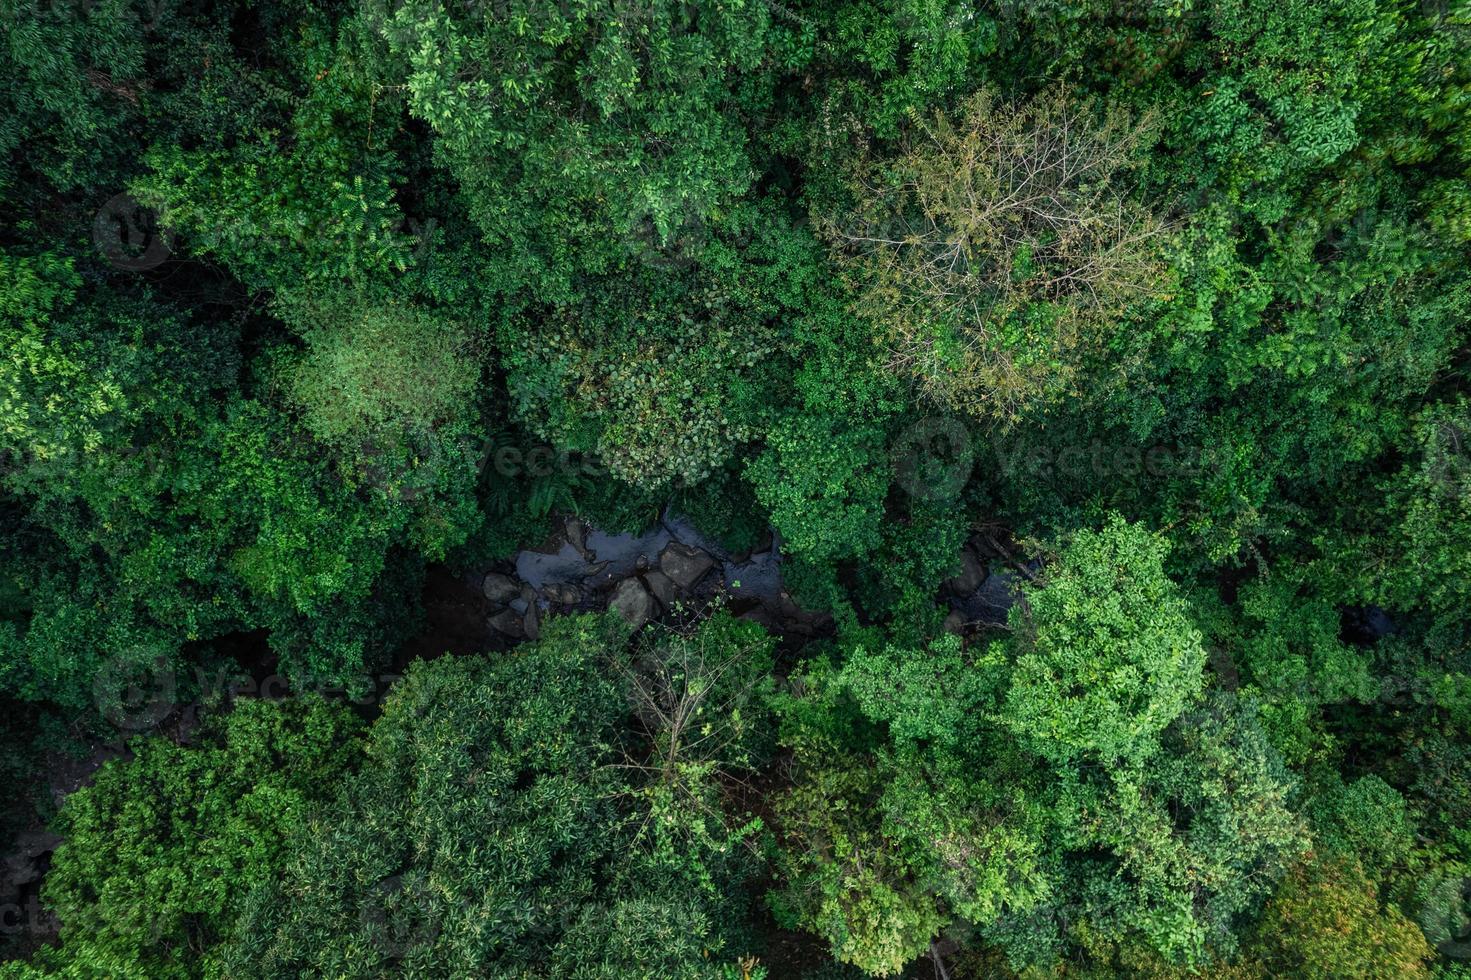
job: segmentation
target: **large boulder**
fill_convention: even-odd
[[[988,578],[988,571],[982,560],[971,549],[967,548],[961,551],[961,568],[958,574],[947,580],[946,586],[953,595],[963,597],[974,594]]]
[[[647,587],[664,607],[671,607],[677,598],[673,581],[661,571],[651,570],[643,573],[642,578]]]
[[[488,624],[492,629],[506,636],[519,639],[525,636],[525,619],[524,614],[511,609],[505,609],[490,617]]]
[[[549,603],[567,606],[577,605],[582,599],[582,590],[576,585],[568,583],[549,583],[542,588],[542,595]]]
[[[494,603],[503,605],[507,604],[520,595],[521,589],[520,584],[510,576],[500,573],[493,572],[486,575],[483,584],[483,590],[487,599]]]
[[[614,610],[635,628],[641,627],[651,619],[655,612],[655,599],[636,577],[630,577],[622,580],[615,590],[610,602],[610,609]]]
[[[714,559],[703,550],[676,542],[672,542],[660,553],[659,560],[660,569],[678,588],[688,591],[715,565]]]
[[[591,555],[586,546],[586,529],[579,519],[575,517],[568,517],[564,525],[564,535],[567,541],[586,561]]]

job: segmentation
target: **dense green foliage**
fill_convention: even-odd
[[[639,0],[270,0],[0,0],[0,699],[6,712],[2,976],[979,977],[986,976],[1471,976],[1471,4],[1464,0]],[[647,559],[618,578],[468,597],[572,516],[605,533],[667,528],[683,515],[731,553],[680,585]],[[49,862],[11,856],[47,827],[63,839]],[[640,607],[639,630],[597,613],[615,594]],[[9,928],[27,900],[60,921]],[[78,767],[104,744],[123,755],[84,778]]]
[[[856,648],[840,672],[819,672],[786,711],[799,770],[796,787],[783,803],[796,844],[789,851],[792,885],[780,900],[785,914],[831,938],[838,957],[879,975],[894,973],[925,950],[934,933],[957,918],[1006,951],[1015,966],[1055,957],[1067,931],[1121,941],[1138,937],[1159,951],[1187,962],[1235,949],[1231,926],[1303,846],[1301,826],[1288,807],[1293,783],[1255,721],[1255,706],[1221,693],[1201,702],[1201,644],[1161,568],[1161,550],[1148,534],[1117,521],[1102,534],[1081,533],[1060,558],[1052,579],[1012,612],[1013,636],[973,658],[950,636],[925,650]]]
[[[653,792],[623,760],[644,757],[619,724],[628,710],[608,660],[618,637],[599,621],[558,620],[538,643],[501,661],[443,659],[415,666],[395,690],[366,741],[364,766],[335,806],[325,811],[285,865],[283,877],[251,895],[233,951],[230,976],[432,976],[691,976],[705,969],[727,943],[732,898],[739,895],[742,832],[715,827],[724,817]],[[707,638],[733,657],[741,651],[721,637]]]
[[[246,701],[186,747],[161,738],[141,741],[133,759],[108,764],[92,784],[69,796],[56,829],[66,838],[45,881],[46,901],[63,921],[62,946],[39,957],[37,973],[83,976],[106,975],[181,977],[218,974],[217,945],[233,933],[247,894],[282,873],[284,848],[306,830],[310,813],[357,764],[356,724],[346,710],[314,698],[284,702]]]

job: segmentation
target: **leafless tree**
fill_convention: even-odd
[[[1153,118],[1133,119],[1119,109],[1102,111],[1060,86],[1023,104],[1008,104],[983,91],[967,101],[955,119],[941,114],[919,126],[896,160],[860,162],[852,183],[855,211],[822,224],[850,271],[862,311],[880,326],[896,365],[911,373],[935,400],[985,419],[1012,420],[1030,405],[1070,389],[1082,354],[1102,347],[1109,331],[1133,304],[1168,292],[1168,271],[1162,255],[1167,225],[1130,195],[1124,179],[1155,130]]]

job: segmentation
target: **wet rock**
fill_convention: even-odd
[[[576,579],[587,574],[589,560],[570,543],[562,539],[559,533],[560,547],[551,553],[528,550],[518,553],[516,560],[516,576],[536,589],[550,582],[558,582]]]
[[[619,579],[646,569],[651,566],[660,550],[670,541],[670,533],[660,525],[639,534],[609,534],[592,528],[587,535],[587,546],[596,556],[597,560],[608,562],[609,573],[612,579]]]
[[[1230,651],[1214,644],[1208,644],[1207,649],[1207,657],[1213,671],[1224,689],[1231,692],[1236,692],[1240,686],[1240,679],[1238,670]]]
[[[653,617],[655,610],[655,599],[639,579],[631,577],[621,581],[615,590],[611,599],[609,608],[615,611],[635,628],[641,627]]]
[[[567,542],[586,559],[590,556],[586,546],[586,538],[585,529],[580,520],[574,517],[569,517],[565,523],[564,533]]]
[[[782,581],[780,569],[780,556],[775,551],[756,555],[747,563],[726,565],[723,569],[723,579],[732,594],[756,598],[773,597],[782,591]]]
[[[519,639],[524,636],[524,614],[510,609],[505,609],[489,618],[488,623],[491,629],[510,637]]]
[[[533,602],[522,596],[519,596],[510,602],[509,609],[518,614],[524,614],[528,608],[534,606]]]
[[[769,632],[774,633],[781,632],[782,624],[770,609],[761,603],[750,609],[738,614],[737,618],[747,621],[756,623]]]
[[[484,594],[492,603],[503,604],[508,603],[520,594],[521,586],[512,578],[506,574],[492,572],[485,576],[483,587]]]
[[[974,551],[984,560],[996,560],[1009,558],[1010,554],[1003,541],[999,540],[995,532],[982,532],[974,536],[969,543],[969,548]]]
[[[675,542],[666,546],[659,556],[660,569],[679,588],[686,591],[693,587],[714,565],[714,559],[705,551]]]
[[[661,571],[651,570],[642,575],[644,582],[647,587],[663,606],[668,607],[672,606],[676,599],[676,593],[673,581]]]
[[[525,637],[530,640],[535,640],[539,638],[540,630],[540,618],[537,605],[533,603],[529,605],[523,616],[522,627]]]
[[[961,570],[945,583],[951,594],[958,596],[967,596],[973,594],[986,580],[988,571],[984,563],[974,552],[967,548],[961,551]]]
[[[797,619],[803,615],[803,611],[786,590],[781,590],[775,599],[767,603],[770,608],[774,609],[775,613],[783,619]]]
[[[957,635],[963,635],[966,621],[965,616],[958,610],[952,609],[946,617],[941,628],[944,632]]]
[[[566,583],[558,584],[553,583],[543,587],[542,594],[548,603],[570,606],[577,605],[582,599],[583,595],[582,590],[575,585]]]

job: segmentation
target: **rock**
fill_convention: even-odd
[[[1228,649],[1210,643],[1207,647],[1207,657],[1214,673],[1224,689],[1230,692],[1238,692],[1240,685],[1240,679],[1238,670],[1231,653]]]
[[[768,600],[767,605],[772,608],[777,616],[784,620],[794,620],[803,616],[804,612],[787,591],[783,589],[774,600]]]
[[[590,556],[586,548],[585,529],[580,520],[575,517],[568,517],[565,523],[564,530],[566,541],[586,559]]]
[[[958,610],[952,609],[946,617],[942,626],[942,630],[947,633],[959,635],[963,634],[965,626],[966,620],[963,614]]]
[[[968,596],[976,592],[985,581],[988,575],[988,571],[985,565],[977,555],[969,549],[963,549],[961,553],[961,571],[946,582],[946,587],[956,596]]]
[[[737,618],[747,621],[756,623],[769,632],[776,633],[781,631],[781,624],[771,611],[763,605],[758,604],[752,608],[739,614]]]
[[[644,554],[639,554],[635,561],[635,571],[639,573],[647,571],[650,566],[650,562],[648,556]]]
[[[998,540],[995,534],[988,532],[981,532],[972,537],[969,543],[969,549],[972,550],[984,560],[991,560],[1008,559],[1010,555],[1004,543]],[[1005,533],[1001,532],[1004,538]]]
[[[1397,632],[1397,627],[1387,612],[1379,606],[1351,606],[1344,609],[1341,615],[1341,629],[1344,639],[1358,646],[1369,646],[1384,637]]]
[[[510,637],[517,638],[524,636],[524,615],[507,608],[489,618],[488,623],[491,629]]]
[[[648,588],[664,607],[671,607],[676,599],[675,587],[672,580],[662,572],[655,570],[650,570],[643,575],[644,582]]]
[[[640,581],[633,576],[622,580],[614,591],[609,608],[617,612],[635,628],[641,627],[653,617],[655,610],[654,598]]]
[[[537,605],[533,602],[528,607],[523,617],[522,628],[527,639],[534,640],[539,638],[540,617]]]
[[[521,585],[509,576],[501,573],[492,572],[486,575],[483,585],[484,594],[491,602],[499,604],[506,604],[519,595]]]
[[[552,583],[544,586],[541,593],[549,603],[571,606],[577,605],[582,600],[582,591],[575,585],[563,583]]]
[[[11,857],[18,857],[27,862],[36,860],[56,850],[65,839],[59,835],[46,831],[24,831],[16,835],[12,847]]]
[[[688,591],[714,566],[714,559],[703,550],[678,543],[671,543],[660,553],[659,562],[661,571],[670,578],[678,588]]]
[[[520,595],[511,601],[508,608],[518,614],[524,614],[527,609],[535,604]]]

